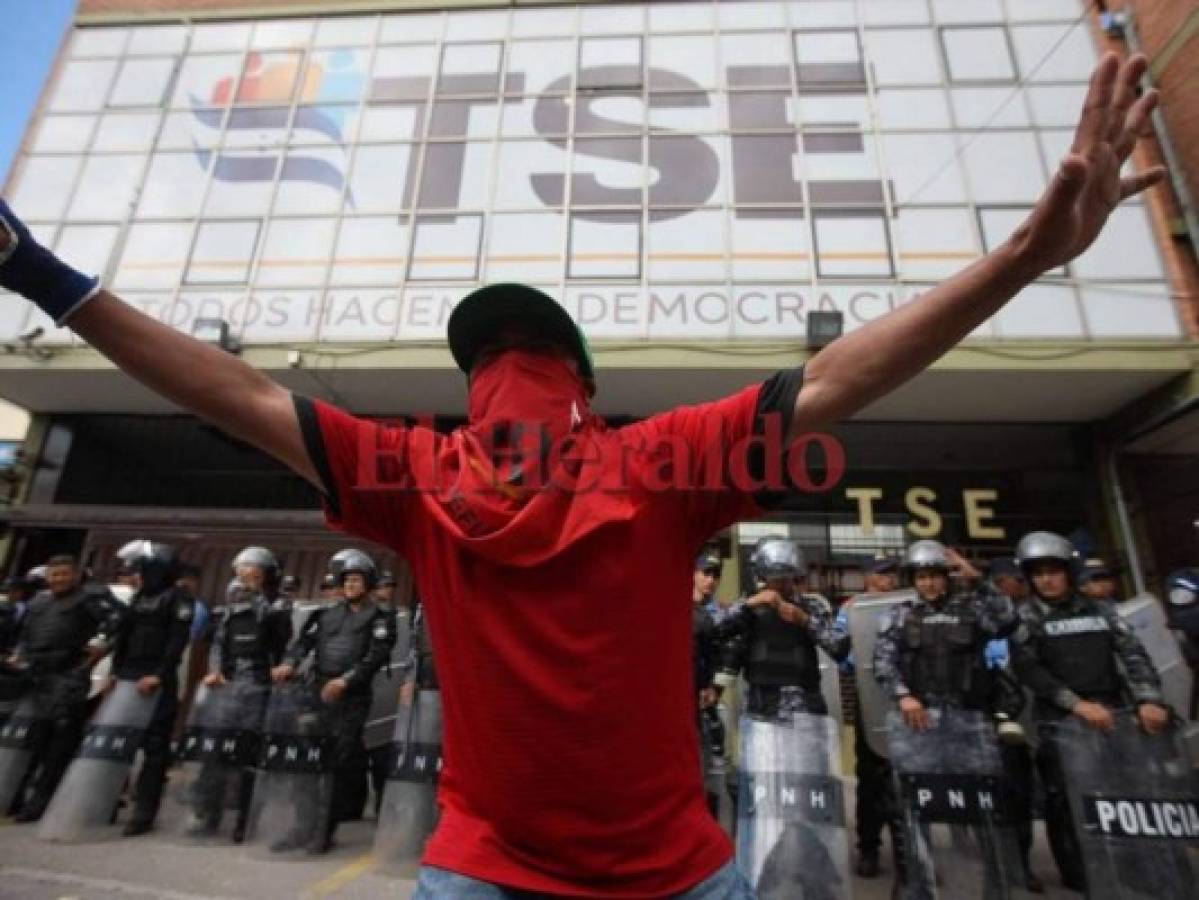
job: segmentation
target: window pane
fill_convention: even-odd
[[[886,89],[877,91],[876,98],[880,127],[884,129],[906,130],[911,129],[947,129],[951,127],[950,116],[943,89]]]
[[[650,30],[655,32],[690,31],[708,32],[712,30],[714,20],[712,7],[708,4],[659,2],[648,3],[649,23]]]
[[[116,60],[70,60],[63,65],[50,98],[47,109],[55,112],[100,110],[103,106],[118,65]]]
[[[939,84],[943,80],[938,62],[939,52],[932,32],[925,29],[868,30],[865,34],[866,54],[873,67],[877,85],[924,84]]]
[[[82,156],[34,156],[24,158],[11,199],[11,205],[25,220],[61,218],[82,162]]]
[[[1000,0],[933,0],[933,7],[937,20],[942,23],[960,22],[964,23],[983,22],[992,23],[1004,20],[1004,14]]]
[[[370,54],[363,50],[339,49],[333,50],[314,51],[310,54],[300,92],[300,101],[306,103],[356,103],[364,96],[367,80],[365,73]]]
[[[124,27],[98,28],[78,28],[71,34],[70,55],[75,58],[102,56],[119,56],[123,51],[129,31]]]
[[[514,10],[512,20],[512,35],[519,37],[572,34],[575,30],[576,16],[577,10],[573,7],[557,9],[528,9],[518,8]]]
[[[291,110],[287,107],[279,106],[261,107],[251,106],[247,107],[235,106],[230,112],[227,121],[223,144],[227,148],[267,149],[281,147],[286,141]]]
[[[589,212],[585,214],[573,213],[571,219],[568,270],[566,275],[570,278],[639,278],[641,270],[641,214],[633,212]]]
[[[489,99],[485,101],[475,100],[439,100],[434,104],[430,126],[429,135],[439,137],[464,137],[489,138],[495,135],[498,127],[499,109],[498,102]]]
[[[788,4],[791,11],[791,22],[802,29],[823,28],[838,26],[856,26],[857,18],[854,0],[799,0]]]
[[[336,228],[336,221],[332,219],[275,219],[267,228],[262,255],[259,261],[256,281],[259,286],[319,286],[323,283]]]
[[[236,103],[265,103],[286,104],[292,102],[299,80],[302,54],[294,52],[256,52],[249,53],[246,57],[245,69],[237,89]]]
[[[929,19],[927,0],[872,0],[859,6],[860,14],[864,25],[919,24],[927,23]]]
[[[302,105],[296,108],[288,141],[292,146],[305,145],[340,145],[353,141],[357,128],[358,105],[329,104],[318,106]]]
[[[478,12],[455,12],[447,17],[445,40],[452,41],[491,39],[502,39],[507,32],[508,16],[506,11],[482,11]]]
[[[31,149],[35,152],[77,151],[87,147],[97,120],[93,115],[45,115],[37,123],[37,131],[31,143]]]
[[[639,87],[643,84],[642,69],[642,39],[633,37],[625,38],[583,38],[580,42],[579,73],[578,88],[606,88]]]
[[[949,28],[941,30],[950,78],[957,81],[980,80],[1010,81],[1016,76],[1004,28],[998,27]]]
[[[1085,337],[1076,294],[1072,288],[1035,283],[1020,292],[992,318],[997,336],[1001,338],[1051,337],[1058,338],[1081,338]]]
[[[412,145],[407,144],[360,146],[355,152],[350,187],[356,211],[362,212],[385,211],[396,211],[411,204],[411,196],[406,187],[409,183],[412,160]]]
[[[1096,51],[1087,29],[1070,24],[1014,26],[1010,30],[1021,77],[1036,82],[1071,81],[1086,82],[1096,61]]]
[[[109,106],[117,107],[132,106],[150,106],[157,107],[164,104],[177,61],[174,57],[128,59],[122,66],[108,101]]]
[[[223,22],[221,23],[207,23],[194,26],[189,51],[191,53],[237,49],[243,49],[247,44],[253,25],[248,22]]]
[[[872,135],[854,131],[834,132],[803,133],[804,164],[811,202],[815,205],[880,205],[884,202],[882,181],[877,167],[877,153]]]
[[[503,44],[495,43],[446,44],[443,48],[437,91],[438,95],[473,95],[498,93]]]
[[[865,74],[857,31],[827,31],[797,32],[795,36],[795,45],[799,86],[800,90],[852,86],[865,87]]]
[[[370,100],[376,102],[395,100],[424,99],[428,97],[433,74],[438,64],[437,49],[430,44],[404,47],[379,48],[376,53],[370,85]]]
[[[157,150],[182,149],[201,151],[214,149],[219,142],[225,112],[217,109],[203,109],[195,111],[180,111],[166,114],[157,141]]]
[[[421,139],[424,128],[424,103],[369,106],[364,110],[358,136],[358,143]]]
[[[215,165],[211,184],[204,208],[205,216],[210,218],[240,216],[260,216],[265,214],[269,208],[274,187],[274,176],[279,164],[277,156],[264,157],[251,157],[244,160],[227,157],[218,158]],[[242,162],[254,165],[247,171],[242,169]]]
[[[128,56],[158,56],[164,54],[183,53],[187,42],[187,27],[178,25],[146,26],[133,28],[127,52]]]
[[[343,150],[327,150],[313,147],[289,152],[284,160],[273,210],[277,213],[302,213],[335,212],[342,204],[342,193],[348,162]]]
[[[395,288],[386,290],[366,290],[358,289],[331,291],[327,294],[318,335],[318,341],[389,341],[395,333],[399,312],[399,293]]]
[[[558,213],[514,213],[492,215],[486,271],[486,280],[499,282],[518,281],[525,283],[532,281],[557,281],[563,276],[565,228],[562,215]]]
[[[185,281],[191,284],[204,283],[243,283],[247,280],[261,225],[260,221],[235,221],[231,222],[200,222]]]
[[[137,212],[138,217],[193,217],[198,214],[203,198],[207,179],[205,169],[193,153],[163,153],[152,157],[142,189]]]
[[[639,34],[645,31],[645,10],[637,6],[600,6],[598,7],[582,7],[580,11],[581,17],[579,29],[580,33],[589,35],[607,33]]]
[[[157,112],[151,113],[109,113],[102,118],[94,140],[93,149],[105,151],[134,150],[148,150],[153,145],[161,114]]]
[[[725,213],[723,209],[705,209],[674,217],[652,217],[659,219],[650,223],[648,241],[648,277],[655,281],[688,279],[722,281],[726,278],[726,266],[723,228]]]
[[[883,212],[846,212],[816,211],[813,216],[817,251],[818,273],[819,277],[860,276],[889,276],[893,273]]]
[[[492,144],[488,142],[454,143],[431,143],[426,146],[419,199],[421,209],[439,209],[478,208],[487,205],[491,171]]]
[[[347,17],[327,17],[319,20],[313,44],[318,47],[368,45],[372,42],[377,26],[377,22],[375,16]]]
[[[892,223],[892,230],[896,240],[899,273],[906,278],[938,278],[952,275],[980,255],[976,243],[974,224],[968,208],[929,209],[907,208],[900,211]]]
[[[1089,334],[1093,338],[1107,337],[1121,339],[1133,337],[1182,337],[1184,333],[1179,322],[1177,307],[1166,285],[1127,284],[1123,285],[1114,284],[1109,286],[1087,285],[1081,289],[1082,304],[1085,311]]]
[[[1006,0],[1008,15],[1012,20],[1021,21],[1048,20],[1077,20],[1083,11],[1079,0]]]
[[[416,15],[405,14],[383,17],[379,37],[380,44],[402,44],[414,42],[439,40],[443,34],[444,24],[444,15],[440,13]]]
[[[737,209],[731,219],[732,269],[734,279],[784,279],[807,280],[811,271],[810,243],[807,220],[799,207],[792,210],[759,210]]]
[[[103,276],[106,272],[119,230],[117,225],[67,225],[61,230],[54,248],[57,255],[66,260],[75,268],[85,273]]]
[[[728,87],[778,87],[790,89],[792,76],[792,55],[787,37],[783,34],[762,34],[758,35],[722,35],[720,39],[720,52]]]
[[[130,213],[136,195],[137,185],[143,170],[144,157],[140,155],[91,156],[84,167],[68,216],[73,219],[122,220]]]
[[[172,107],[189,108],[199,105],[225,107],[232,100],[242,62],[242,54],[221,54],[209,56],[190,56],[185,58],[180,70],[171,102]]]
[[[785,27],[785,8],[781,3],[771,2],[739,2],[737,3],[717,3],[718,26],[722,29],[728,30],[747,29],[770,29]]]
[[[662,87],[669,89],[677,87],[675,73],[689,79],[698,87],[713,87],[717,85],[717,79],[714,40],[709,36],[657,36],[649,38],[649,85],[651,89]]]
[[[497,180],[494,204],[497,209],[539,209],[545,206],[560,206],[564,204],[564,187],[567,156],[565,151],[549,143],[541,141],[504,141],[499,144],[497,168],[504,176]]]
[[[1084,103],[1087,91],[1087,84],[1074,85],[1030,86],[1026,91],[1031,106],[1033,119],[1036,124],[1042,126],[1074,126],[1077,122]]]
[[[477,280],[483,215],[460,215],[456,216],[421,216],[416,219],[412,256],[409,266],[408,278],[414,280]]]
[[[135,223],[128,231],[119,265],[114,280],[114,288],[172,289],[178,284],[186,262],[192,239],[193,227],[192,223]]]
[[[963,128],[978,128],[1027,127],[1029,123],[1026,108],[1022,98],[1009,87],[957,87],[950,89],[951,99],[957,124]]]
[[[615,133],[640,133],[645,113],[645,107],[640,97],[640,90],[624,89],[588,92],[579,96],[576,101],[575,134]]]
[[[1146,211],[1142,205],[1121,206],[1113,212],[1093,245],[1071,264],[1075,274],[1084,279],[1156,279],[1165,277],[1161,260]]]
[[[545,93],[568,93],[572,88],[576,57],[576,43],[572,40],[550,40],[524,41],[516,40],[509,44],[508,73],[505,91],[509,93],[523,93],[529,95],[539,95]],[[523,83],[515,83],[523,78]]]
[[[602,205],[615,204],[641,205],[645,172],[642,157],[643,148],[641,138],[581,138],[575,140],[574,172],[571,197],[571,205]]]
[[[727,140],[723,136],[669,135],[652,135],[650,142],[650,171],[649,202],[654,205],[672,205],[693,208],[712,202],[722,202],[727,199],[728,187],[726,179],[728,153]]]
[[[1045,186],[1045,178],[1035,137],[1031,132],[985,133],[978,134],[964,150],[962,157],[974,201],[982,203],[1008,203],[1035,202]]]
[[[886,173],[894,184],[897,203],[959,203],[967,200],[963,180],[956,160],[957,148],[953,135],[928,133],[924,134],[884,134],[882,138]]]
[[[330,284],[397,285],[402,278],[407,257],[409,231],[407,223],[392,216],[347,218],[342,221],[334,256]]]
[[[301,48],[311,40],[314,22],[294,19],[279,19],[257,23],[251,42],[252,47],[260,49],[282,49]]]

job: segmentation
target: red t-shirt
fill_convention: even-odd
[[[676,409],[617,430],[596,429],[595,439],[607,455],[624,460],[632,487],[621,503],[605,505],[595,493],[578,492],[482,537],[446,514],[430,493],[370,488],[372,466],[383,465],[390,480],[419,479],[455,436],[356,418],[326,404],[297,396],[297,410],[312,459],[326,486],[326,514],[330,526],[392,548],[408,560],[426,611],[443,696],[444,742],[439,792],[442,815],[423,862],[507,887],[578,897],[662,897],[684,892],[729,862],[733,848],[705,806],[692,684],[691,581],[695,555],[715,531],[762,511],[754,493],[734,486],[703,490],[646,490],[651,465],[662,480],[661,446],[685,446],[695,453],[674,458],[701,484],[702,451],[723,437],[725,445],[753,436],[765,412],[778,411],[785,429],[801,377],[797,369],[716,402]],[[564,547],[547,542],[540,517],[552,519],[553,536],[574,535]]]

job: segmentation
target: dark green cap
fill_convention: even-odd
[[[500,283],[483,287],[466,296],[455,308],[448,322],[447,335],[450,350],[457,364],[463,372],[469,374],[479,353],[493,336],[506,324],[516,322],[526,325],[535,333],[555,342],[571,353],[578,363],[580,375],[594,383],[594,368],[589,346],[583,333],[563,307],[548,295],[530,286],[514,283]]]

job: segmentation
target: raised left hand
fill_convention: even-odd
[[[1144,55],[1136,54],[1122,64],[1114,53],[1107,53],[1094,71],[1070,152],[1064,157],[1054,178],[1029,217],[1013,235],[1009,243],[1019,259],[1039,274],[1071,261],[1090,247],[1119,203],[1162,181],[1167,171],[1159,165],[1139,174],[1121,177],[1121,168],[1130,156],[1137,140],[1151,131],[1151,115],[1160,97],[1155,89],[1137,97],[1137,87],[1149,66]]]

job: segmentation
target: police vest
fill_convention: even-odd
[[[1099,606],[1088,599],[1076,597],[1074,601],[1057,606],[1042,604],[1044,644],[1043,664],[1050,673],[1072,691],[1085,699],[1106,699],[1119,697],[1120,681],[1115,659],[1115,642],[1110,623]]]
[[[246,675],[260,679],[265,678],[272,663],[271,649],[268,645],[264,624],[269,610],[263,601],[251,603],[239,603],[228,606],[224,612],[225,617],[221,633],[221,660],[226,673]]]
[[[364,602],[358,611],[353,611],[347,602],[322,610],[318,625],[318,636],[316,646],[316,665],[319,675],[330,677],[340,677],[365,656],[371,641],[375,620],[380,617],[379,609],[369,602]]]
[[[47,591],[38,594],[31,603],[24,624],[24,652],[35,671],[60,672],[80,664],[85,646],[97,631],[97,625],[87,607],[91,599],[84,588],[78,587],[67,596],[56,598]]]
[[[982,708],[986,701],[980,648],[983,637],[976,613],[969,604],[955,599],[951,599],[939,605],[919,604],[912,608],[904,621],[901,638],[904,651],[901,655],[901,669],[905,682],[918,698],[938,697],[971,708]]]
[[[815,690],[819,685],[819,661],[815,645],[806,631],[781,619],[776,611],[769,607],[757,607],[749,611],[751,632],[749,636],[745,678],[751,685],[770,686],[790,685]]]
[[[192,599],[172,588],[154,596],[136,595],[129,605],[126,623],[123,628],[124,636],[120,662],[117,673],[118,677],[140,677],[150,674],[157,674],[169,645],[172,631],[179,622],[187,622],[189,630],[194,611]]]

